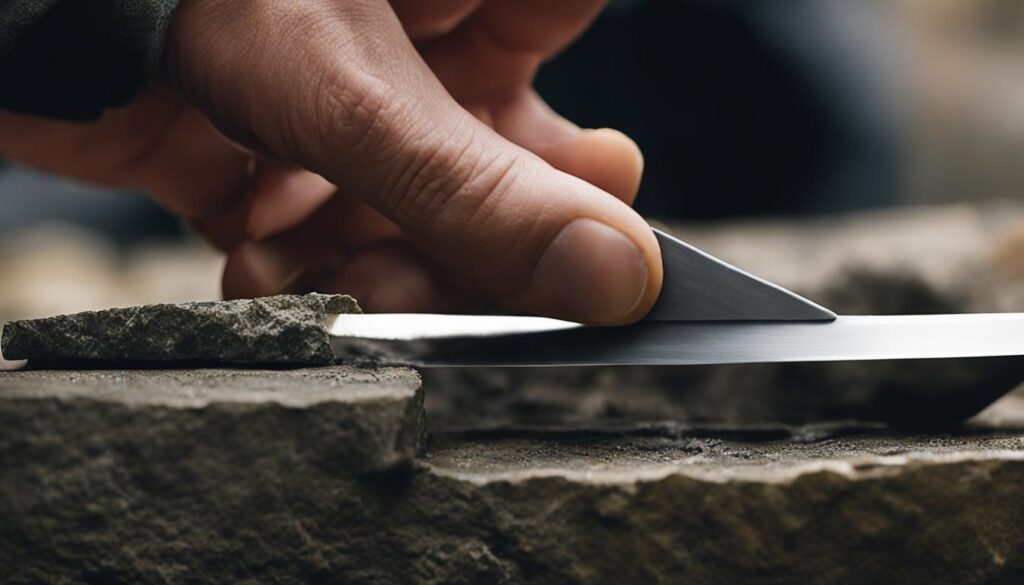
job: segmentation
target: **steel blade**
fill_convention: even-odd
[[[654,229],[662,254],[664,276],[660,296],[644,321],[830,321],[836,318],[835,313],[786,289],[729,264],[661,231]]]
[[[902,316],[841,316],[832,321],[782,322],[643,322],[623,327],[589,327],[563,321],[531,317],[496,317],[408,314],[340,315],[330,325],[335,353],[344,360],[362,356],[382,363],[414,365],[422,367],[660,365],[679,365],[958,358],[1024,356],[1024,313]]]

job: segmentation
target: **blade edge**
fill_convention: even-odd
[[[998,314],[928,315],[916,316],[841,316],[831,322],[642,322],[630,326],[611,328],[573,327],[535,332],[423,339],[375,339],[337,336],[331,340],[339,357],[358,355],[385,363],[396,363],[426,367],[486,367],[642,365],[691,365],[929,359],[1024,356],[1024,313]],[[351,315],[344,319],[371,318],[375,315]]]

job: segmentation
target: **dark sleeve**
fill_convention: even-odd
[[[0,109],[46,117],[74,120],[97,119],[106,108],[126,105],[140,92],[156,73],[169,23],[178,0],[0,0]]]

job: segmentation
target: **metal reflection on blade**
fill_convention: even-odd
[[[364,357],[382,363],[415,365],[423,367],[645,365],[680,365],[839,361],[1014,356],[1024,355],[1024,313],[898,316],[842,316],[831,322],[643,322],[623,327],[590,327],[549,319],[529,317],[498,317],[423,315],[339,315],[331,325],[333,347],[340,358]]]

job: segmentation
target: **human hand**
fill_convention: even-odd
[[[130,108],[109,114],[89,136],[95,153],[78,160],[78,176],[146,187],[166,206],[189,218],[215,243],[230,253],[223,281],[227,296],[254,296],[312,288],[352,293],[370,310],[415,311],[448,310],[475,298],[493,298],[530,312],[601,324],[638,320],[651,307],[660,289],[661,267],[657,243],[644,221],[628,208],[638,187],[642,161],[633,142],[613,131],[581,131],[551,112],[529,88],[536,67],[580,32],[598,12],[601,2],[576,0],[554,3],[538,0],[394,0],[252,0],[183,0],[172,25],[166,57],[169,84],[203,115],[164,90],[151,93]],[[113,181],[85,159],[99,154],[108,143],[118,150]],[[255,163],[205,126],[204,115],[227,136],[262,156]],[[141,122],[155,118],[163,129],[137,132]],[[50,150],[35,155],[54,159]]]

